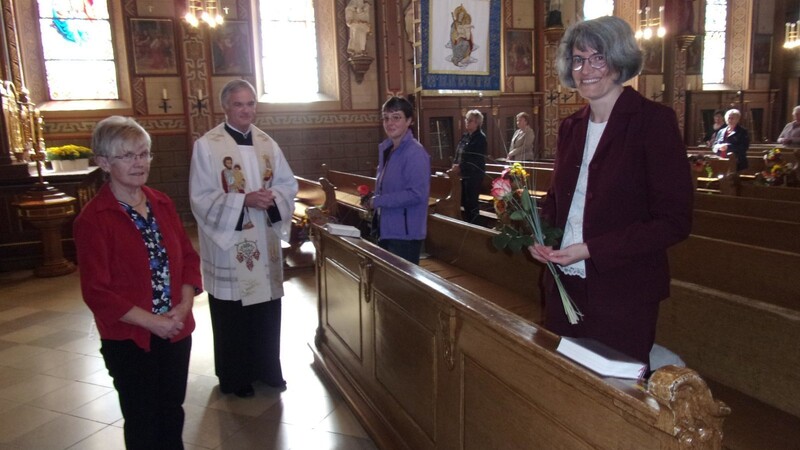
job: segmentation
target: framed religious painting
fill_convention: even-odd
[[[703,36],[696,36],[694,41],[689,46],[686,50],[686,75],[698,75],[702,74],[703,41]]]
[[[753,39],[752,56],[751,69],[753,74],[764,73],[769,73],[771,68],[772,34],[755,34]]]
[[[421,72],[420,83],[424,93],[436,95],[464,93],[462,91],[500,92],[501,46],[502,33],[501,28],[500,0],[466,0],[454,2],[437,0],[420,0],[421,22]],[[532,43],[528,38],[528,45],[532,47]]]
[[[642,40],[641,46],[643,53],[643,64],[642,73],[643,75],[654,74],[659,74],[663,73],[663,39],[652,39]]]
[[[169,19],[131,19],[131,27],[133,54],[133,62],[134,70],[137,75],[177,75],[177,60],[173,21]]]
[[[520,30],[508,29],[505,33],[504,50],[505,48],[505,72],[507,76],[524,76],[533,74],[533,34],[531,30]]]
[[[244,21],[225,21],[222,25],[214,29],[211,36],[212,65],[213,75],[245,75],[252,74],[253,68],[248,23]]]

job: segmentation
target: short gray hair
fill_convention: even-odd
[[[223,107],[227,107],[227,102],[231,94],[235,92],[243,89],[247,89],[252,92],[252,93],[255,98],[257,94],[254,86],[246,80],[242,79],[236,79],[228,82],[223,88],[220,93],[220,103]]]
[[[800,111],[800,105],[798,105],[794,107],[792,111],[792,114],[795,114],[799,109]]]
[[[468,119],[475,117],[477,121],[479,127],[482,126],[484,118],[483,114],[478,110],[476,109],[467,111],[465,117]]]
[[[575,23],[568,28],[559,46],[556,62],[556,67],[561,84],[570,88],[577,88],[574,80],[571,59],[573,55],[573,48],[577,48],[583,51],[592,49],[605,56],[608,69],[620,74],[615,82],[621,84],[636,76],[641,70],[643,62],[642,52],[637,43],[630,25],[622,19],[612,16],[605,16],[594,19]]]
[[[735,109],[730,109],[726,112],[724,117],[726,122],[728,121],[730,117],[735,115],[736,116],[740,118],[741,118],[741,112],[737,109],[733,108]]]
[[[92,138],[92,150],[95,156],[99,156],[109,158],[123,154],[132,147],[136,147],[145,144],[149,150],[151,146],[151,138],[147,131],[137,122],[133,118],[120,116],[111,116],[97,123],[93,131]]]

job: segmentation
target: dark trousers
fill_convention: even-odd
[[[464,220],[469,223],[476,224],[479,218],[479,198],[482,181],[482,176],[474,176],[462,178],[462,205],[464,212]]]
[[[131,340],[118,341],[114,340],[102,340],[101,351],[107,368],[117,390],[121,409],[124,419],[124,437],[127,450],[148,449],[183,449],[182,434],[184,419],[183,403],[185,398],[192,340],[190,335],[175,344],[154,335],[151,338],[151,350],[147,352],[140,348]]]
[[[214,344],[215,368],[220,384],[220,390],[224,393],[231,393],[243,388],[259,379],[271,386],[278,387],[285,384],[282,374],[280,358],[281,310],[281,298],[244,307],[241,301],[218,300],[209,294],[209,302]]]
[[[406,260],[418,265],[420,258],[420,254],[423,240],[410,240],[388,239],[382,239],[378,241],[380,247]]]
[[[659,307],[659,302],[644,302],[633,305],[619,306],[588,298],[585,279],[575,276],[568,276],[559,272],[560,278],[570,296],[584,315],[578,323],[572,326],[568,321],[556,288],[547,294],[545,305],[545,328],[561,336],[593,338],[644,363],[649,364],[649,355],[654,343]]]

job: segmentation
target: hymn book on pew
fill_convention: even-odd
[[[330,233],[334,235],[360,238],[361,234],[359,229],[353,226],[339,224],[329,223],[324,225],[324,228]]]
[[[603,376],[619,378],[636,379],[644,377],[647,365],[594,339],[561,337],[557,352]]]

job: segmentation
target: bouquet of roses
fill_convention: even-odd
[[[500,231],[493,239],[493,245],[498,249],[509,248],[513,251],[518,252],[523,248],[535,244],[554,246],[558,244],[564,231],[551,227],[541,220],[536,199],[530,194],[528,175],[520,163],[515,163],[503,171],[501,175],[493,181],[491,193],[494,199],[495,209],[502,224]],[[557,270],[552,262],[548,262],[547,266],[554,278],[558,288],[564,310],[571,324],[576,324],[582,315],[562,284]]]

